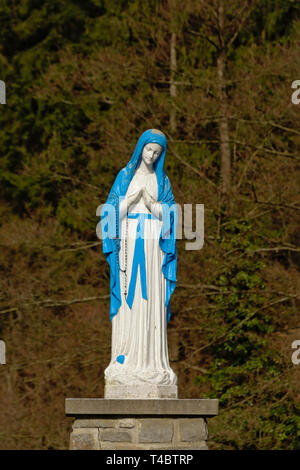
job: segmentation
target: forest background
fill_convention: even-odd
[[[289,0],[160,0],[0,0],[0,77],[7,85],[7,104],[0,107],[0,272],[0,338],[6,342],[6,365],[0,365],[0,445],[2,449],[67,449],[72,420],[64,415],[64,397],[103,397],[103,371],[110,361],[109,269],[96,234],[96,207],[104,202],[119,170],[128,162],[140,134],[149,127],[163,130],[168,138],[166,168],[177,203],[205,204],[205,242],[201,251],[185,251],[185,240],[179,240],[178,285],[172,299],[168,338],[171,364],[179,378],[180,398],[214,397],[220,400],[220,415],[210,420],[210,449],[300,449],[300,367],[291,362],[292,342],[300,339],[299,309],[300,303],[300,184],[300,105],[292,104],[292,82],[300,78],[300,2]]]

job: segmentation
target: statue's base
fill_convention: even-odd
[[[121,399],[153,399],[158,398],[165,399],[170,398],[176,399],[178,396],[178,389],[177,385],[156,385],[147,384],[143,385],[138,385],[134,386],[128,385],[105,385],[104,397],[107,399],[112,399],[116,398]]]
[[[218,414],[218,400],[213,399],[93,399],[67,398],[66,403],[66,415],[75,417],[70,442],[70,450],[150,450],[154,449],[177,450],[190,450],[207,449],[208,430],[207,425],[207,418],[212,417]]]

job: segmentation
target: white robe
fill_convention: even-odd
[[[105,385],[142,385],[146,384],[165,385],[177,385],[177,378],[169,364],[167,341],[167,328],[165,300],[166,286],[166,280],[162,272],[162,266],[164,254],[159,245],[159,239],[162,221],[158,219],[146,219],[144,227],[144,245],[146,268],[147,301],[142,296],[140,268],[138,270],[135,293],[131,310],[128,305],[124,294],[125,284],[125,274],[120,270],[120,282],[122,303],[118,312],[112,319],[112,338],[111,361],[105,372]],[[126,214],[120,221],[121,244],[119,259],[121,269],[125,268],[125,239],[127,234],[127,293],[129,289],[136,238],[138,219],[126,218]],[[126,198],[144,186],[156,201],[158,191],[156,173],[146,175],[137,170],[127,190]],[[128,208],[128,213],[149,213],[142,198],[137,203]],[[118,357],[124,359],[123,363],[117,362]]]

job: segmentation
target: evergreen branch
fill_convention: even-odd
[[[229,40],[226,45],[227,50],[229,49],[239,34],[246,21],[251,14],[253,9],[249,8],[248,2],[247,1],[240,13],[240,17],[242,16],[245,11],[245,14],[241,19],[237,28],[235,32]]]
[[[69,248],[61,249],[58,251],[63,252],[74,252],[84,250],[86,250],[102,244],[102,241],[98,241],[100,242],[95,242],[90,244],[82,245],[76,248]]]
[[[171,154],[175,156],[180,162],[190,169],[199,176],[205,179],[209,184],[215,188],[216,188],[217,185],[212,181],[202,172],[197,168],[194,167],[184,160],[183,159],[171,146],[170,150]]]
[[[214,344],[215,344],[221,340],[225,341],[227,336],[235,330],[240,328],[244,323],[248,321],[252,318],[259,312],[264,309],[280,303],[282,303],[288,300],[290,300],[290,295],[266,304],[257,309],[245,318],[232,328],[228,330],[224,333],[213,340],[209,342],[197,349],[190,355],[190,359],[196,354],[206,349]],[[299,295],[296,297],[300,297],[300,293]]]
[[[277,252],[282,251],[287,251],[300,252],[300,248],[297,248],[285,246],[276,246],[278,247],[274,247],[260,248],[252,250],[252,249],[246,251],[249,252],[254,252],[252,253],[259,252],[264,252],[273,251]]]
[[[207,41],[215,47],[218,52],[220,49],[220,47],[211,39],[206,35],[200,33],[192,30],[189,30],[190,33],[198,36]]]
[[[213,285],[195,284],[177,284],[177,288],[197,289],[212,289],[220,291],[221,289],[220,287]]]
[[[299,207],[295,205],[291,205],[279,203],[275,203],[268,201],[259,201],[257,197],[254,185],[252,183],[252,189],[254,196],[255,199],[255,203],[270,206],[282,208],[286,208],[296,210],[300,210],[300,207]],[[294,204],[296,204],[300,201],[298,201]]]
[[[42,306],[46,308],[52,308],[62,306],[66,306],[81,303],[91,302],[91,301],[108,299],[110,298],[110,294],[105,294],[107,295],[89,297],[85,298],[77,299],[65,300],[61,300],[43,299],[45,300],[29,303],[24,303],[23,305],[27,307],[40,306]],[[0,311],[0,314],[6,313],[15,312],[19,310],[18,307],[14,307],[6,309]]]

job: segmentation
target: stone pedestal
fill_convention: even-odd
[[[88,399],[67,398],[66,403],[66,415],[75,417],[70,442],[70,450],[150,450],[154,449],[177,450],[203,450],[207,449],[208,430],[207,425],[207,418],[212,417],[218,414],[218,400],[213,399]]]
[[[138,399],[151,398],[149,399],[158,398],[177,398],[178,394],[178,389],[177,385],[158,385],[147,384],[143,385],[138,385],[134,386],[124,385],[105,385],[104,397],[109,398],[128,399],[126,398]]]

